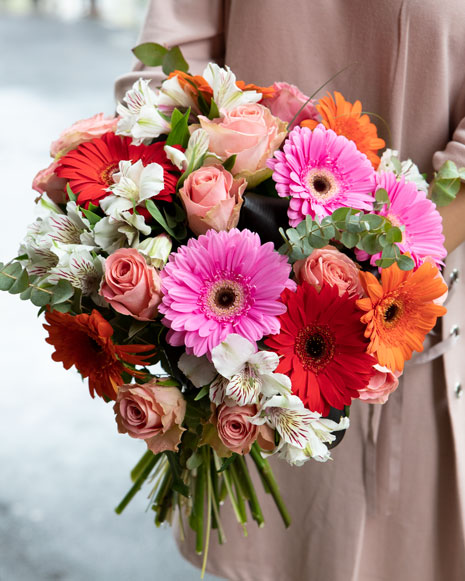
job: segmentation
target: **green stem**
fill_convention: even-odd
[[[159,455],[155,456],[151,450],[147,450],[132,470],[130,474],[132,482],[135,482],[141,474],[146,465],[148,465],[154,457],[158,459]]]
[[[167,509],[165,500],[172,491],[171,487],[172,481],[172,474],[167,465],[165,474],[156,495],[153,507],[152,507],[156,514],[155,523],[157,527],[163,523],[165,519]]]
[[[152,459],[146,464],[143,470],[121,502],[116,508],[115,511],[117,514],[121,514],[125,508],[140,489],[142,485],[148,477],[150,473],[156,464],[159,458],[153,455]]]
[[[210,452],[210,447],[206,446],[205,445],[203,454],[204,458],[203,466],[205,471],[207,486],[207,517],[205,541],[203,552],[203,560],[201,572],[201,579],[203,579],[205,573],[209,549],[212,518],[212,486],[211,475]]]
[[[242,488],[241,482],[236,470],[235,463],[232,463],[224,473],[228,472],[231,474],[231,478],[233,482],[236,493],[236,500],[240,515],[241,515],[241,523],[245,524],[247,521],[247,516],[245,503],[245,499],[248,500],[246,492]]]
[[[245,524],[246,521],[242,520],[242,516],[241,514],[234,494],[232,488],[231,478],[227,469],[221,473],[223,477],[223,482],[229,496],[235,515],[237,520],[243,527],[244,536],[247,536],[247,530]],[[220,462],[219,458],[215,455],[215,464],[217,471],[220,469]]]
[[[280,493],[278,485],[275,479],[268,461],[262,457],[258,446],[254,443],[252,446],[250,454],[258,470],[265,480],[270,490],[270,492],[275,502],[280,513],[286,528],[290,526],[291,522],[291,519]]]
[[[252,482],[245,458],[240,455],[236,462],[239,474],[243,477],[241,480],[247,490],[248,494],[249,505],[253,519],[257,522],[258,526],[261,527],[264,525],[264,518],[253,483]]]
[[[195,480],[194,502],[191,514],[189,520],[189,524],[196,534],[196,552],[201,555],[203,547],[203,528],[204,506],[205,478],[205,467],[203,464],[198,468]]]

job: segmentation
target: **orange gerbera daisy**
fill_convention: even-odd
[[[414,350],[422,352],[424,337],[434,326],[438,317],[446,314],[446,309],[433,301],[445,294],[447,287],[439,273],[438,268],[426,261],[415,271],[403,271],[395,264],[381,271],[381,283],[369,271],[359,273],[367,297],[357,300],[357,306],[366,313],[361,317],[361,321],[366,324],[365,337],[371,339],[367,351],[377,357],[379,364],[387,367],[392,371],[403,371],[404,361],[410,359]]]
[[[367,114],[362,115],[362,104],[358,100],[353,104],[345,100],[341,93],[334,91],[335,99],[330,95],[319,100],[319,102],[316,107],[322,118],[322,122],[326,128],[332,129],[336,134],[344,136],[354,142],[359,150],[366,155],[376,170],[381,160],[377,154],[378,150],[385,146],[384,140],[378,137],[376,126],[371,122]],[[308,127],[313,130],[319,122],[312,120],[304,120],[300,125]]]
[[[65,369],[69,369],[74,365],[84,378],[89,377],[89,390],[92,397],[97,396],[112,400],[116,399],[119,385],[124,383],[122,375],[124,371],[134,376],[139,373],[126,365],[143,365],[148,364],[145,360],[153,355],[154,345],[116,345],[112,342],[113,328],[96,309],[90,314],[81,314],[74,316],[69,314],[56,311],[47,312],[45,316],[48,325],[43,324],[50,336],[45,340],[56,348],[52,356],[53,361],[62,362]],[[140,355],[140,353],[149,351],[153,353]]]
[[[254,91],[258,92],[262,94],[262,99],[270,99],[274,96],[275,92],[273,85],[271,86],[264,87],[253,84],[247,84],[241,80],[236,80],[236,86],[243,91]]]

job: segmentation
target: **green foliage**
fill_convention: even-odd
[[[53,285],[43,282],[37,282],[35,276],[29,276],[27,269],[18,262],[13,261],[5,265],[0,262],[0,290],[8,291],[11,294],[19,294],[21,300],[30,300],[34,305],[43,309],[48,306],[61,312],[68,312],[73,309],[74,303],[72,299],[76,293],[80,295],[80,291],[76,289],[67,281],[63,279],[59,281],[57,285]]]
[[[434,203],[439,207],[448,205],[452,201],[454,200],[461,187],[461,183],[465,181],[465,167],[457,168],[456,164],[451,161],[446,161],[435,175],[432,185],[431,198]]]
[[[171,130],[166,141],[166,145],[179,145],[186,149],[190,135],[188,127],[188,123],[190,112],[190,108],[183,115],[178,109],[174,109],[171,118]]]
[[[157,43],[151,42],[147,42],[139,45],[132,49],[133,54],[145,65],[154,67],[161,66],[163,71],[167,76],[173,71],[178,70],[185,72],[188,72],[189,68],[188,64],[184,58],[180,49],[176,46],[170,49],[167,48]]]
[[[236,161],[237,155],[238,154],[233,154],[233,155],[227,158],[222,164],[225,170],[230,172],[232,169]]]
[[[66,192],[70,201],[74,201],[75,202],[77,201],[77,197],[73,192],[68,182],[66,185]]]
[[[321,222],[308,216],[294,228],[290,228],[285,231],[281,228],[280,232],[285,242],[278,252],[287,255],[292,263],[298,260],[306,258],[315,249],[323,247],[333,241],[340,244],[349,249],[357,248],[366,252],[371,255],[381,253],[381,257],[377,262],[378,266],[385,268],[396,262],[402,270],[412,270],[414,262],[407,256],[402,256],[398,245],[402,240],[402,229],[395,226],[384,216],[364,213],[360,210],[351,208],[339,208],[330,216],[323,218]],[[382,190],[378,190],[380,203],[386,199]]]
[[[81,207],[79,208],[88,220],[92,228],[93,227],[94,227],[96,223],[100,221],[102,217],[92,211],[91,209],[86,209]]]
[[[168,52],[167,48],[157,43],[151,42],[147,42],[139,45],[132,49],[133,54],[145,65],[154,67],[162,65],[165,56]]]
[[[169,213],[164,209],[163,214],[153,201],[149,199],[150,200],[146,200],[146,208],[154,219],[162,228],[164,230],[179,242],[187,236],[187,233],[184,222],[185,218],[185,213],[180,207],[175,204],[171,205],[175,212],[174,214]]]
[[[209,108],[208,117],[211,121],[212,120],[220,117],[220,113],[217,105],[213,99],[211,99],[210,110]]]

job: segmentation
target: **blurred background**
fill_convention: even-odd
[[[44,342],[46,335],[34,305],[1,291],[0,296],[0,546],[0,581],[106,581],[197,580],[201,573],[180,557],[169,528],[156,529],[150,511],[146,512],[148,491],[143,489],[120,517],[113,510],[130,487],[129,472],[146,448],[144,443],[117,433],[112,406],[90,398],[87,388],[76,373],[51,360],[52,347]],[[61,131],[77,120],[102,112],[110,114],[114,112],[113,79],[132,68],[131,49],[136,43],[147,0],[0,0],[0,198],[1,202],[0,261],[6,262],[17,254],[18,246],[33,218],[35,192],[30,188],[34,175],[49,164],[48,147]]]

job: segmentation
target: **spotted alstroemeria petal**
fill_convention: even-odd
[[[251,369],[246,365],[243,372],[233,375],[231,379],[227,384],[225,390],[225,395],[229,398],[234,401],[240,406],[248,405],[257,402],[259,396],[261,391],[261,380],[255,373],[253,369]]]
[[[250,356],[248,360],[249,363],[254,366],[259,374],[271,374],[275,370],[279,363],[279,357],[276,352],[268,351],[258,351],[258,352]]]
[[[210,387],[209,394],[210,401],[217,405],[223,403],[225,396],[225,390],[228,380],[218,375],[215,380],[211,383]]]

